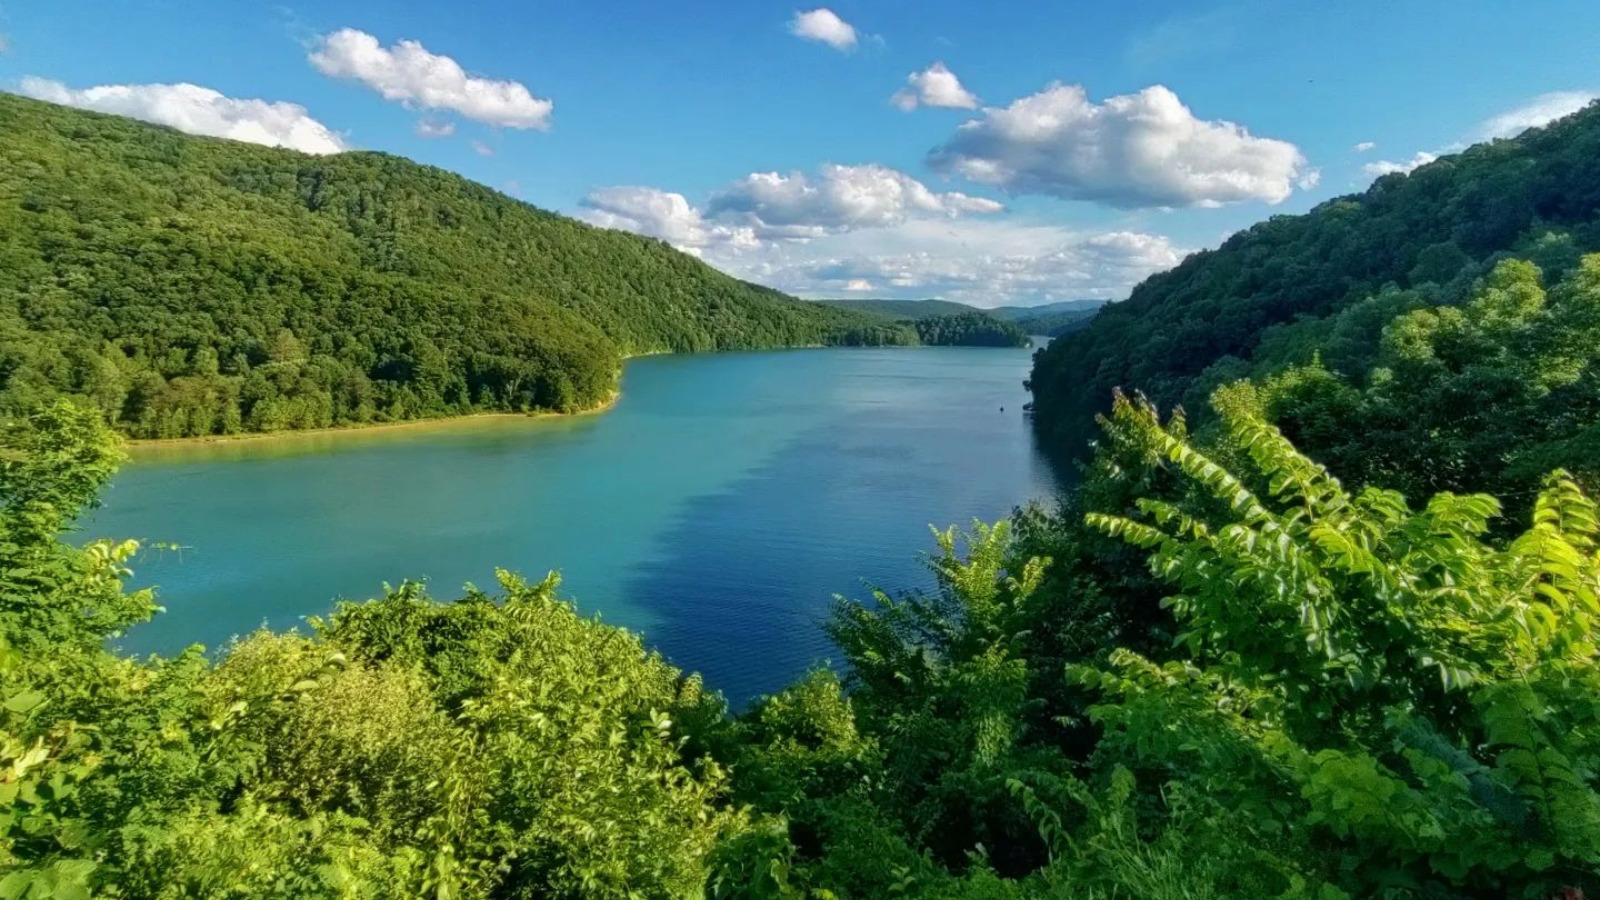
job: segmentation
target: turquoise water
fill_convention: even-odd
[[[139,557],[136,584],[155,584],[167,612],[125,636],[128,652],[173,652],[193,642],[213,647],[263,624],[282,630],[329,609],[336,598],[365,599],[402,580],[426,578],[435,597],[454,598],[468,581],[490,588],[497,565],[536,578],[556,568],[579,608],[638,631],[679,666],[700,672],[736,704],[783,685],[831,651],[818,626],[836,593],[865,598],[868,583],[898,591],[929,584],[919,555],[933,546],[926,527],[1002,517],[1017,503],[1052,497],[1057,487],[1021,413],[1030,351],[956,348],[812,350],[641,358],[627,364],[621,401],[608,413],[571,419],[494,419],[389,431],[139,450],[84,527],[87,536],[133,537],[175,546]]]

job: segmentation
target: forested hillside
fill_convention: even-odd
[[[444,171],[375,152],[321,157],[181,134],[168,129],[0,94],[0,407],[17,411],[59,394],[88,401],[121,431],[135,437],[170,437],[399,420],[483,410],[579,410],[609,398],[621,358],[629,353],[909,341],[907,333],[848,311],[823,308],[732,279],[661,242],[592,227],[540,210]]]
[[[945,346],[1027,347],[1031,344],[1028,333],[1013,323],[997,319],[980,312],[975,311],[957,315],[943,315],[917,319],[911,323],[923,344]]]
[[[1029,307],[1007,306],[986,310],[990,315],[1015,323],[1029,334],[1055,337],[1085,327],[1109,301],[1089,299],[1053,302]]]
[[[1098,314],[1098,308],[1084,310],[1072,310],[1044,313],[1007,319],[1029,334],[1042,335],[1055,337],[1087,327],[1089,322]]]
[[[922,344],[942,346],[1030,347],[1029,334],[1043,334],[1048,332],[1027,330],[1024,323],[993,315],[988,311],[949,301],[935,300],[823,300],[814,302],[827,306],[848,309],[910,330]]]
[[[1058,340],[1038,359],[1031,381],[1038,425],[1054,444],[1075,455],[1094,432],[1093,415],[1106,409],[1113,388],[1142,391],[1162,405],[1185,403],[1191,410],[1204,411],[1206,395],[1218,384],[1289,362],[1310,363],[1310,349],[1330,343],[1325,361],[1342,375],[1360,376],[1375,356],[1379,334],[1390,317],[1407,309],[1462,302],[1476,282],[1504,257],[1531,258],[1552,280],[1574,265],[1578,254],[1600,247],[1600,108],[1593,108],[1518,138],[1478,145],[1413,171],[1381,177],[1364,194],[1333,199],[1302,216],[1275,216],[1137,286],[1127,301],[1106,307],[1085,330]],[[1282,352],[1292,342],[1297,353]]]

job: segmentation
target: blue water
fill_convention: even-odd
[[[167,612],[124,637],[128,652],[173,652],[193,642],[215,647],[257,627],[292,628],[341,599],[365,599],[404,579],[427,579],[434,597],[453,598],[465,582],[491,588],[497,565],[536,578],[555,568],[580,609],[637,631],[679,666],[702,673],[735,704],[780,687],[831,653],[820,627],[835,594],[866,598],[868,583],[899,591],[931,584],[920,555],[932,548],[927,526],[1003,518],[1016,504],[1053,497],[1058,487],[1021,414],[1030,351],[952,348],[808,350],[641,358],[627,364],[620,403],[604,414],[566,419],[492,419],[387,431],[137,450],[85,528],[89,536],[135,537],[172,546],[140,555],[135,585],[155,584]]]

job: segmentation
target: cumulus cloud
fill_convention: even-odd
[[[1253,136],[1243,127],[1229,122],[1198,120],[1170,89],[1160,85],[1093,103],[1082,86],[1054,83],[1041,92],[1017,100],[1005,108],[985,108],[980,117],[962,125],[948,142],[930,152],[927,163],[935,169],[1018,194],[1043,194],[1065,199],[1093,201],[1120,208],[1211,206],[1250,200],[1280,203],[1297,187],[1315,184],[1316,174],[1294,143]]]
[[[627,231],[664,240],[683,250],[699,255],[709,247],[732,251],[755,248],[760,244],[751,229],[712,224],[681,194],[644,186],[617,186],[594,189],[582,200],[579,218],[597,226]]]
[[[943,62],[936,62],[927,69],[907,76],[908,86],[891,97],[891,102],[903,111],[911,111],[920,106],[947,108],[974,109],[979,105],[978,98],[962,86],[957,76],[946,67]]]
[[[910,222],[896,229],[851,237],[836,236],[814,244],[786,245],[766,255],[728,261],[731,270],[743,277],[807,296],[825,296],[859,289],[864,282],[877,295],[906,298],[935,296],[983,307],[1083,298],[1121,299],[1143,278],[1176,265],[1185,254],[1163,236],[1123,231],[1083,234],[1055,227],[974,220],[951,225],[925,221]]]
[[[905,173],[877,164],[853,166],[824,165],[815,179],[803,173],[753,173],[714,194],[707,205],[708,216],[752,227],[759,237],[773,239],[807,239],[835,232],[896,225],[914,216],[952,217],[1000,212],[1005,206],[995,201],[958,192],[937,193]]]
[[[1377,144],[1371,141],[1363,141],[1354,145],[1353,152],[1358,153],[1366,153],[1376,148]]]
[[[665,240],[736,276],[805,296],[836,296],[842,292],[904,298],[936,296],[984,306],[1035,303],[1077,298],[1121,299],[1142,278],[1178,264],[1185,252],[1163,236],[1128,231],[1084,232],[1053,225],[1029,224],[988,217],[911,216],[893,225],[825,233],[799,241],[759,235],[754,227],[711,217],[680,194],[647,187],[614,187],[595,190],[586,197],[577,215],[593,224],[631,231]]]
[[[806,241],[857,230],[895,227],[917,217],[944,220],[1003,211],[1005,206],[995,201],[958,192],[937,193],[907,174],[879,165],[825,165],[815,177],[802,173],[753,173],[712,194],[702,210],[680,194],[636,185],[593,190],[582,203],[582,217],[591,223],[653,236],[690,250],[715,246],[750,249],[767,242]]]
[[[431,139],[447,137],[453,135],[456,129],[455,123],[448,121],[434,121],[423,119],[417,122],[414,131],[420,137]]]
[[[186,132],[297,150],[312,154],[334,154],[349,148],[336,132],[311,117],[305,108],[293,103],[231,98],[209,88],[187,83],[161,84],[103,85],[79,90],[51,80],[27,76],[20,84],[20,92],[36,99],[148,121]]]
[[[797,12],[788,25],[791,33],[803,39],[827,44],[835,49],[843,51],[854,48],[859,43],[856,29],[828,8],[818,8],[809,11]]]
[[[1484,140],[1515,137],[1529,128],[1540,127],[1583,109],[1600,95],[1592,91],[1561,91],[1539,95],[1522,106],[1491,118],[1480,125],[1473,140]]]
[[[485,157],[490,157],[495,154],[495,150],[491,147],[479,140],[472,140],[469,144],[472,150],[479,155]]]
[[[548,129],[553,106],[550,100],[537,98],[522,83],[471,76],[452,58],[431,53],[420,42],[403,40],[385,49],[374,36],[349,27],[321,37],[309,57],[312,64],[326,76],[360,81],[387,99],[415,107],[451,111],[484,124],[521,129]]]
[[[1397,173],[1409,173],[1420,167],[1438,159],[1438,155],[1426,152],[1418,152],[1412,159],[1404,161],[1379,160],[1362,166],[1362,170],[1366,175],[1374,177]]]

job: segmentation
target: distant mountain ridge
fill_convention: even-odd
[[[1069,314],[1081,314],[1091,316],[1112,301],[1101,299],[1079,299],[1053,302],[1034,306],[1006,306],[986,310],[989,314],[1015,321],[1039,318],[1052,315]]]

